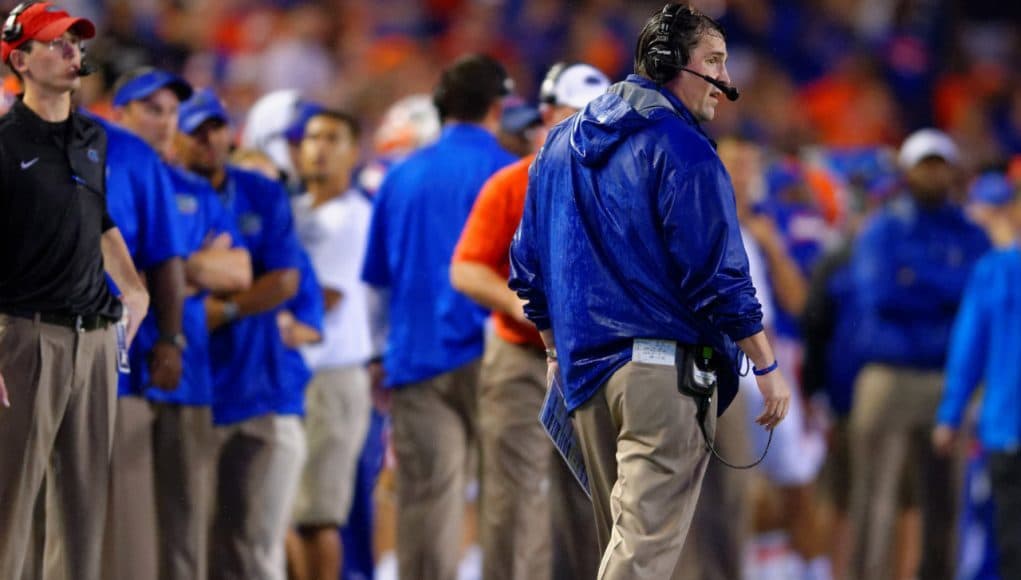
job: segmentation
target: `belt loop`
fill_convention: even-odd
[[[35,327],[39,327],[41,323],[41,312],[36,311],[38,312],[35,312],[32,318]]]
[[[75,318],[75,330],[78,334],[83,332],[83,323],[82,316],[78,314]]]

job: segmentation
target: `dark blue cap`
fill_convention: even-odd
[[[156,69],[148,69],[127,80],[117,88],[113,98],[113,106],[122,107],[133,101],[144,99],[161,89],[166,88],[172,91],[182,103],[187,100],[193,95],[193,90],[190,84],[182,78],[172,73]]]
[[[223,105],[211,89],[206,88],[195,92],[190,99],[181,104],[179,111],[178,129],[187,134],[191,134],[205,122],[212,119],[220,120],[225,123],[229,123],[229,116]]]
[[[993,172],[989,172],[981,175],[973,181],[969,189],[969,201],[998,206],[1003,205],[1009,202],[1013,199],[1014,195],[1013,187],[1003,174]]]

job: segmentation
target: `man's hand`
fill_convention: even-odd
[[[951,456],[957,441],[957,432],[952,426],[940,424],[935,427],[932,434],[932,443],[935,451],[942,456]]]
[[[136,334],[148,312],[150,299],[148,292],[144,290],[136,290],[138,291],[125,292],[120,298],[128,315],[126,339],[126,346],[130,347]]]
[[[771,430],[777,426],[786,416],[789,410],[791,393],[779,369],[762,376],[756,376],[757,386],[764,399],[765,407],[761,415],[756,419],[756,423],[763,425],[766,429]]]
[[[10,404],[6,387],[2,374],[0,374],[0,403],[5,407],[9,408]]]
[[[202,245],[202,249],[208,249],[229,250],[233,244],[232,236],[227,231],[215,236],[207,235]]]
[[[164,342],[157,342],[151,351],[150,366],[151,382],[158,388],[165,391],[171,391],[178,387],[182,373],[182,353],[177,346]]]
[[[277,314],[276,321],[282,342],[289,348],[296,349],[307,344],[313,344],[321,341],[322,337],[318,330],[311,326],[303,323],[294,317],[293,313],[287,310],[282,310]]]

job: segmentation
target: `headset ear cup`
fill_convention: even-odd
[[[37,1],[22,2],[13,8],[5,21],[2,33],[3,42],[11,43],[15,42],[21,38],[23,30],[22,24],[18,21],[18,17]]]
[[[552,105],[556,104],[556,87],[564,71],[578,63],[574,61],[561,61],[554,64],[549,70],[540,87],[540,101]]]
[[[652,79],[661,84],[669,81],[676,75],[680,68],[679,55],[677,49],[672,43],[672,39],[677,13],[681,5],[668,2],[661,11],[659,27],[655,36],[649,46],[646,53],[647,63],[647,69]]]

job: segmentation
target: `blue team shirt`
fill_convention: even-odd
[[[267,312],[242,318],[213,332],[210,341],[210,356],[212,364],[214,391],[213,414],[215,424],[230,424],[270,412],[286,412],[294,399],[295,381],[287,379],[286,348],[282,342],[276,320],[280,307]],[[235,218],[244,243],[251,255],[254,280],[271,271],[300,267],[300,247],[294,231],[293,220],[286,193],[280,185],[254,172],[228,166],[226,181],[218,196]]]
[[[314,271],[311,260],[306,251],[300,249],[300,269],[301,281],[297,294],[285,304],[285,308],[290,311],[297,321],[314,328],[321,334],[323,333],[323,318],[325,314],[325,303],[322,290]],[[280,414],[304,415],[304,390],[312,377],[312,373],[298,349],[286,348],[285,353],[284,379],[288,386],[284,391],[285,397],[276,411]]]
[[[396,387],[425,380],[452,370],[480,356],[483,348],[483,328],[487,312],[471,300],[453,289],[449,279],[450,261],[464,225],[483,184],[496,171],[517,159],[503,149],[492,135],[480,127],[469,124],[454,124],[446,126],[437,142],[420,150],[390,170],[376,196],[362,276],[367,284],[390,289],[389,315],[390,329],[384,360],[388,387]]]
[[[207,292],[202,291],[184,300],[182,330],[188,344],[182,355],[182,375],[178,388],[172,391],[165,391],[152,386],[146,356],[160,335],[153,316],[147,318],[140,329],[135,341],[139,348],[132,351],[132,382],[135,392],[144,391],[147,398],[156,402],[190,405],[209,406],[214,400],[209,355],[209,334],[207,328],[204,302]],[[208,182],[196,175],[177,167],[169,166],[171,179],[174,186],[177,213],[175,223],[189,255],[201,249],[208,238],[227,233],[233,238],[235,247],[242,245],[242,238],[236,226],[234,218],[224,206]]]
[[[167,166],[150,146],[133,134],[104,120],[95,118],[105,128],[108,138],[107,171],[106,175],[108,211],[122,235],[136,267],[141,271],[149,270],[171,258],[187,256],[188,251],[175,223],[177,212],[175,205],[174,186]],[[136,341],[131,348],[131,362],[139,361],[148,370],[147,357],[152,344],[144,345]],[[141,394],[135,387],[137,383],[126,375],[120,375],[118,392],[120,396]],[[132,374],[144,371],[133,364]],[[156,317],[150,310],[148,320]]]

